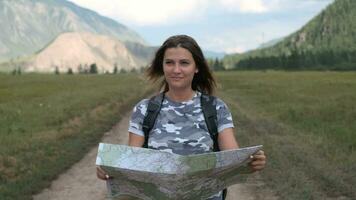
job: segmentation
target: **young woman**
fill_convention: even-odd
[[[164,97],[161,108],[154,125],[149,133],[148,148],[156,149],[170,152],[182,155],[203,153],[213,151],[213,141],[211,138],[203,115],[200,101],[202,93],[212,95],[214,91],[216,84],[214,79],[204,57],[201,49],[194,39],[185,35],[177,35],[168,38],[158,50],[147,72],[149,79],[153,81],[162,80],[160,89],[163,89]],[[216,97],[215,105],[217,113],[218,143],[220,151],[239,148],[238,144],[234,136],[234,127],[231,114],[225,103],[220,99]],[[145,140],[144,133],[142,128],[143,120],[147,112],[148,99],[144,99],[135,106],[133,112],[130,122],[129,129],[129,146],[142,147]],[[263,151],[259,151],[254,157],[250,165],[253,171],[261,170],[265,167],[266,159]],[[97,172],[98,177],[105,180],[109,177],[99,168]],[[218,200],[222,199],[222,191],[207,199],[212,200]]]

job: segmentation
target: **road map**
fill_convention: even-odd
[[[262,148],[262,145],[224,151],[184,156],[172,153],[157,150],[113,144],[100,143],[99,145],[96,163],[112,177],[107,181],[108,191],[108,196],[112,198],[118,197],[121,195],[129,195],[144,200],[154,200],[158,199],[162,200],[175,199],[187,200],[190,199],[204,199],[228,187],[241,181],[240,175],[250,173],[250,170],[247,165],[250,160],[250,155],[252,155]]]

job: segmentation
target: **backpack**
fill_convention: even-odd
[[[210,136],[213,141],[213,148],[214,152],[220,151],[218,144],[218,139],[217,118],[217,114],[215,105],[213,104],[217,97],[212,96],[202,93],[201,96],[201,106],[204,117]],[[143,129],[145,139],[144,140],[143,148],[148,148],[148,140],[150,131],[153,127],[156,119],[160,111],[162,103],[164,99],[164,94],[163,92],[158,95],[151,97],[148,104],[147,112],[143,121],[142,129]],[[223,189],[223,199],[226,199],[227,189]]]

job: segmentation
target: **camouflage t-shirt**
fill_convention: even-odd
[[[213,151],[213,141],[210,136],[207,126],[205,122],[200,102],[201,92],[197,92],[191,100],[183,102],[177,102],[170,100],[166,95],[163,101],[161,108],[154,125],[149,134],[148,148],[161,150],[181,155],[196,154]],[[130,122],[128,131],[137,135],[144,136],[142,128],[143,120],[146,113],[149,100],[145,99],[141,101],[134,107]],[[219,134],[223,129],[234,127],[231,114],[225,103],[221,99],[216,98],[215,104],[217,112],[217,125]],[[209,198],[209,200],[217,200],[221,199],[221,191],[220,193]]]

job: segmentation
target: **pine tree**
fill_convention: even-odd
[[[118,68],[116,63],[115,63],[113,71],[113,74],[117,74],[118,72]]]
[[[73,71],[72,68],[68,68],[67,74],[72,75],[73,75]]]
[[[55,72],[53,72],[57,75],[61,74],[60,73],[58,66],[55,67]]]
[[[20,75],[22,74],[22,70],[20,66],[17,71],[17,74]]]
[[[89,73],[92,74],[97,74],[98,72],[96,63],[94,63],[90,65]]]

